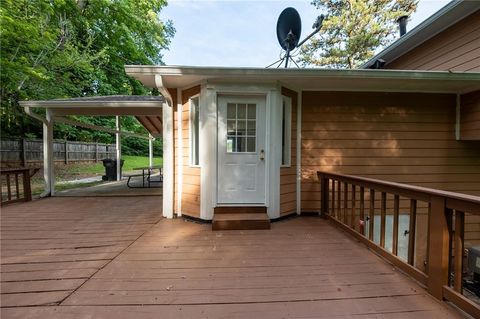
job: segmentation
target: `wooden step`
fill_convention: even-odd
[[[212,224],[212,230],[243,230],[266,229],[270,229],[270,221],[268,215],[265,213],[261,213],[256,212],[252,213],[215,213]]]
[[[233,213],[237,214],[248,213],[253,213],[266,214],[267,212],[267,208],[263,206],[224,206],[222,207],[215,207],[214,210],[214,214],[229,214]]]

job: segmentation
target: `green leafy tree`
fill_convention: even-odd
[[[300,52],[301,62],[305,65],[310,65],[331,68],[345,68],[354,69],[375,55],[375,50],[391,43],[396,37],[398,33],[396,20],[403,15],[411,15],[416,9],[418,0],[313,0],[312,4],[326,16],[320,33],[307,44],[303,46]]]
[[[124,69],[124,64],[162,64],[162,51],[167,49],[174,31],[171,21],[162,22],[158,15],[166,4],[166,0],[1,0],[0,5],[1,36],[0,41],[1,53],[0,57],[1,129],[2,136],[41,136],[41,129],[39,123],[25,115],[18,103],[19,100],[49,99],[99,95],[128,94],[159,94],[142,86],[140,82],[126,75]],[[109,142],[113,139],[110,134],[77,128],[65,125],[56,125],[54,137]],[[77,119],[94,124],[114,127],[114,118],[99,118],[77,117]],[[145,132],[144,128],[133,118],[124,118],[124,129],[134,132]]]

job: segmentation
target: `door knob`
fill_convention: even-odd
[[[264,160],[265,158],[265,153],[263,149],[260,151],[260,160]]]

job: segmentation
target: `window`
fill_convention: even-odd
[[[291,164],[291,105],[291,99],[283,96],[282,111],[281,115],[282,123],[282,166],[290,166]]]
[[[190,99],[190,162],[191,166],[199,166],[199,97],[194,98]]]
[[[237,153],[256,152],[256,121],[257,113],[256,104],[228,103],[227,106],[227,139],[226,144],[227,148],[226,153]]]

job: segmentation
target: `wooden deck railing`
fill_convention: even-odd
[[[480,197],[391,182],[387,182],[373,179],[325,172],[318,172],[321,188],[321,212],[337,225],[357,238],[389,261],[424,285],[433,296],[441,300],[448,300],[463,310],[477,318],[480,318],[480,305],[465,297],[462,292],[464,252],[464,244],[465,214],[480,215]],[[408,238],[407,254],[404,258],[398,257],[400,203],[409,203],[402,207],[409,217],[408,228],[404,233]],[[421,235],[426,238],[425,267],[422,260],[415,263],[417,250],[421,245],[415,241]],[[425,230],[426,234],[418,234],[419,208],[426,213],[427,226]],[[386,234],[387,214],[391,220],[392,230],[391,247],[386,247]],[[375,230],[379,231],[378,236],[374,236]],[[424,204],[419,206],[419,201]]]
[[[1,205],[24,201],[28,201],[32,200],[32,196],[30,178],[40,169],[36,168],[19,168],[17,169],[0,169],[1,195]]]

